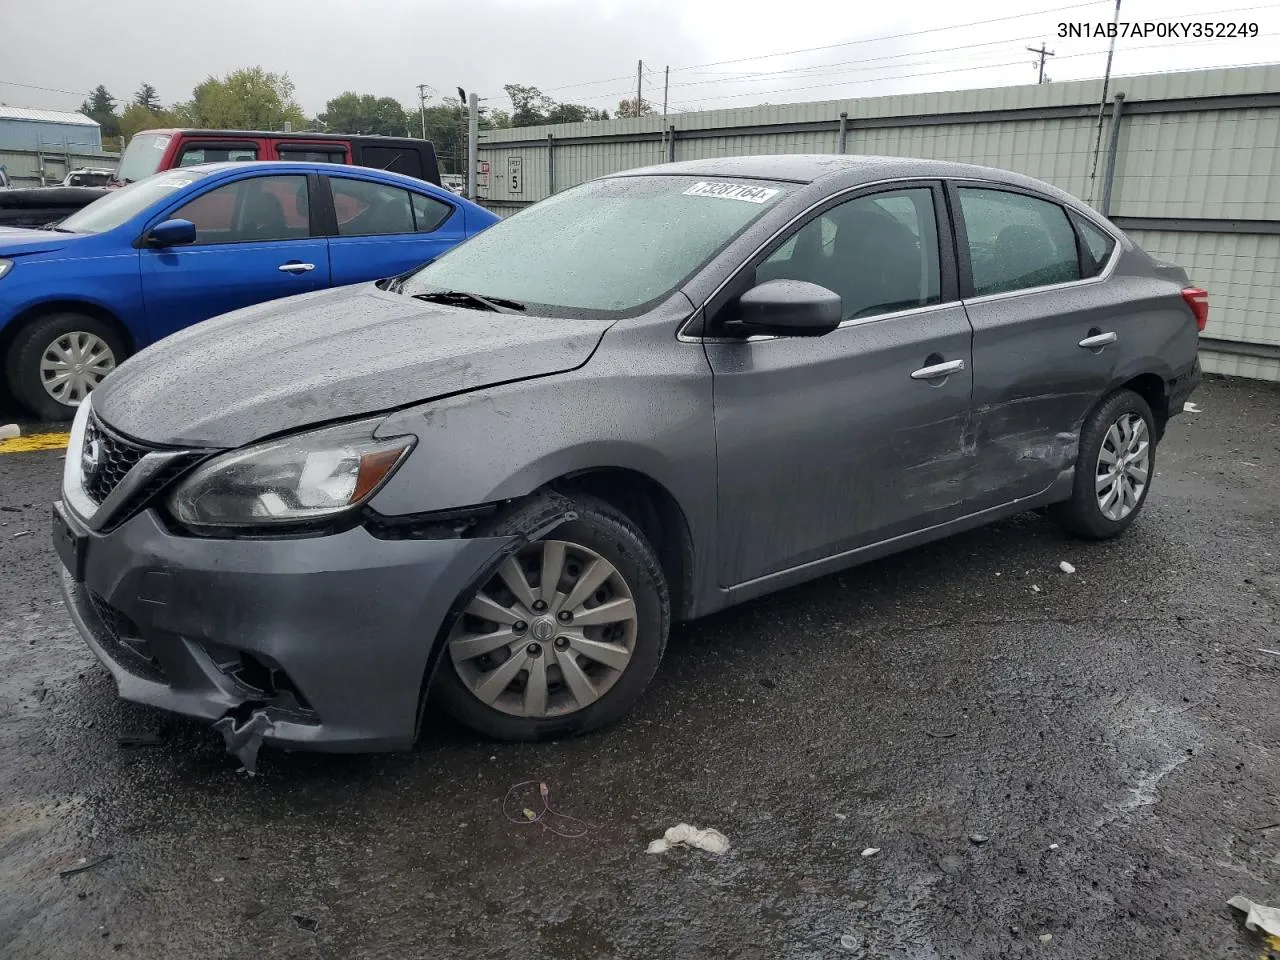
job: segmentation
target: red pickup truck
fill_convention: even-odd
[[[440,185],[439,169],[433,143],[424,139],[303,132],[293,133],[187,129],[146,130],[133,137],[121,158],[116,173],[117,182],[129,183],[166,169],[210,162],[269,160],[286,160],[351,164],[392,171]]]

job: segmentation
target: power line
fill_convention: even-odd
[[[0,80],[0,85],[6,85],[51,92],[67,94],[73,96],[84,96],[84,92],[79,92],[13,81],[4,80]]]

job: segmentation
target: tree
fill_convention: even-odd
[[[608,112],[580,105],[567,103],[561,103],[555,105],[548,113],[544,122],[549,123],[566,123],[603,120],[608,120]]]
[[[401,104],[391,97],[376,97],[370,94],[359,94],[349,91],[328,101],[325,111],[316,118],[331,132],[401,136],[405,134],[407,123],[406,111]]]
[[[145,130],[152,129],[181,128],[191,125],[188,117],[181,111],[181,104],[172,109],[157,108],[153,110],[135,102],[130,104],[119,119],[119,130],[122,137],[127,140]]]
[[[294,98],[294,86],[287,74],[277,74],[265,71],[260,66],[235,70],[224,78],[210,77],[195,87],[191,103],[184,106],[194,125],[208,128],[280,130],[287,121],[299,129],[306,125],[306,117]]]
[[[97,122],[104,137],[116,137],[119,133],[119,119],[115,112],[115,99],[101,83],[91,93],[89,99],[83,102],[80,107],[80,112]]]
[[[493,129],[505,129],[513,126],[512,119],[510,113],[504,110],[491,108],[486,110],[482,109],[482,118],[487,119],[489,123],[489,127]]]
[[[514,84],[506,84],[503,88],[511,100],[513,108],[511,116],[512,126],[517,127],[540,125],[548,122],[547,117],[550,111],[556,107],[555,101],[545,95],[537,87]]]
[[[134,95],[133,104],[144,108],[154,113],[160,111],[162,107],[156,90],[154,86],[148,83],[142,83],[138,90]]]
[[[636,98],[620,100],[616,114],[619,119],[654,115],[655,111],[652,104],[642,98],[639,101],[639,110],[636,109]]]

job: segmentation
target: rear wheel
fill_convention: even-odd
[[[1149,404],[1141,396],[1131,390],[1120,390],[1105,399],[1087,419],[1081,433],[1080,449],[1071,500],[1050,507],[1049,515],[1071,534],[1090,539],[1104,539],[1118,535],[1137,517],[1149,492],[1155,465],[1155,423]]]
[[[88,395],[125,357],[127,351],[124,340],[112,325],[98,318],[76,313],[57,313],[38,318],[19,331],[10,348],[7,365],[8,377],[16,398],[35,415],[45,420],[65,420],[73,416],[76,408]]]
[[[463,611],[447,638],[433,691],[456,719],[482,733],[506,740],[544,740],[584,733],[618,720],[636,703],[657,670],[671,623],[667,588],[655,553],[632,522],[605,503],[586,497],[570,501],[557,497],[553,508],[578,514],[504,560],[466,601]],[[501,520],[489,534],[504,535],[529,529],[545,519],[548,503],[538,500]]]

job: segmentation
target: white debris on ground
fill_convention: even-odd
[[[1252,931],[1259,930],[1273,937],[1280,937],[1280,908],[1272,907],[1256,903],[1239,894],[1228,901],[1228,905],[1246,914],[1245,921],[1246,928]]]
[[[647,853],[663,853],[677,846],[685,845],[716,854],[726,853],[729,848],[729,840],[721,833],[713,829],[699,829],[684,822],[666,830],[663,838],[652,841],[647,848]]]
[[[1197,404],[1193,402],[1188,401],[1184,402],[1183,411],[1190,413],[1198,413],[1203,411],[1199,408]]]
[[[1031,588],[1034,593],[1038,593],[1042,591],[1039,585],[1033,584]]]
[[[1076,567],[1066,560],[1060,562],[1059,567],[1062,572],[1069,574],[1074,574],[1076,571]]]
[[[6,424],[0,426],[0,441],[17,438],[21,436],[21,430],[18,424]]]
[[[1055,843],[1049,844],[1049,850],[1054,851],[1059,850],[1059,844]]]
[[[873,857],[879,853],[881,848],[868,847],[862,850],[861,855],[862,857],[867,858]]]

